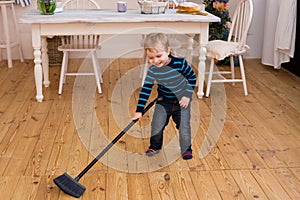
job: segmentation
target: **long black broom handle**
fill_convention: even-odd
[[[96,158],[92,160],[90,164],[84,169],[82,171],[75,179],[77,181],[79,181],[82,176],[103,156],[119,139],[139,120],[137,118],[136,120],[132,120],[112,141],[100,152]],[[155,103],[158,99],[156,97],[156,99],[149,103],[149,104],[144,110],[142,113],[143,116]]]

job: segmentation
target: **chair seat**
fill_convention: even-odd
[[[80,52],[78,51],[82,52],[85,51],[89,52],[93,50],[101,49],[101,47],[97,45],[91,44],[67,44],[63,45],[60,45],[58,48],[59,51],[63,51],[76,52]]]
[[[207,56],[211,58],[214,58],[218,60],[222,60],[229,56],[233,55],[237,55],[245,53],[249,48],[248,44],[241,47],[239,47],[239,43],[237,42],[231,42],[220,40],[212,40],[214,41],[210,41],[207,46]]]

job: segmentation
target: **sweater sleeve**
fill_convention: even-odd
[[[142,89],[139,95],[138,103],[137,105],[136,112],[143,112],[144,110],[144,108],[148,100],[152,90],[154,84],[154,80],[155,80],[153,75],[154,75],[150,67],[149,69],[145,79],[144,83],[142,87]]]

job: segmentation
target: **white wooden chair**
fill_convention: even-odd
[[[244,91],[245,95],[248,95],[245,73],[242,55],[250,48],[246,44],[246,40],[248,31],[252,20],[253,12],[253,4],[252,0],[240,0],[236,8],[232,17],[232,22],[227,41],[217,40],[209,41],[207,48],[207,56],[210,60],[210,68],[208,74],[208,79],[206,93],[207,98],[210,92],[212,82],[213,83],[217,83],[232,82],[233,84],[237,82],[243,82]],[[214,71],[215,67],[215,60],[222,60],[230,55],[230,61],[231,71]],[[241,78],[235,78],[234,69],[234,56],[238,56],[239,64],[240,66]],[[231,78],[226,78],[221,74],[231,74]],[[217,74],[218,79],[213,79],[213,74]]]
[[[100,35],[74,35],[62,37],[62,45],[58,46],[58,50],[63,52],[63,57],[59,85],[58,94],[62,94],[62,89],[66,79],[66,76],[94,75],[95,77],[98,90],[99,93],[102,93],[101,84],[102,80],[102,76],[101,74],[97,56],[97,50],[101,49],[100,42]],[[94,73],[88,72],[67,72],[68,66],[68,61],[70,52],[84,52],[91,55],[92,59]],[[63,10],[70,9],[100,9],[100,6],[93,0],[66,0],[62,5]]]
[[[7,0],[8,1],[0,1],[0,11],[1,15],[0,20],[0,31],[1,29],[0,38],[0,62],[2,59],[2,49],[6,49],[8,67],[11,68],[13,67],[13,63],[12,48],[14,47],[18,47],[19,54],[21,63],[22,62],[24,62],[23,53],[20,40],[19,29],[15,12],[14,5],[15,1],[11,1]],[[14,28],[11,31],[10,28]],[[4,35],[1,34],[4,33]],[[1,37],[4,36],[4,38]],[[11,26],[9,25],[12,24]]]

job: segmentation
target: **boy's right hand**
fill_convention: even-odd
[[[133,118],[132,119],[132,120],[136,120],[142,117],[142,112],[136,112]]]

